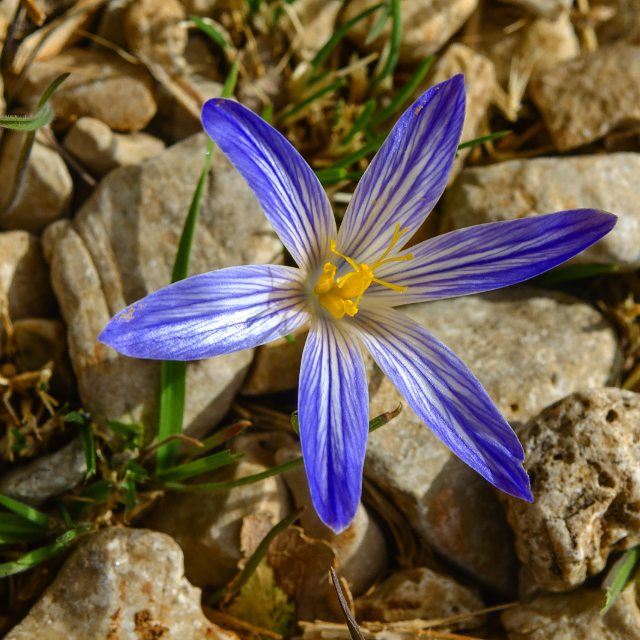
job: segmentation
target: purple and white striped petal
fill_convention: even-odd
[[[365,172],[355,191],[340,228],[338,238],[338,249],[358,262],[373,263],[389,244],[396,224],[409,229],[397,249],[406,243],[431,211],[445,189],[459,142],[465,114],[465,91],[463,75],[457,75],[447,81],[430,88],[404,112]]]
[[[300,267],[307,269],[318,266],[328,252],[330,240],[336,238],[336,224],[329,201],[319,181],[311,168],[284,136],[247,108],[232,100],[217,98],[205,102],[202,111],[202,122],[205,130],[243,176],[260,202],[267,217],[282,241]]]
[[[228,268],[193,276],[165,287],[132,304],[114,316],[97,339],[125,355],[138,358],[187,361],[211,357],[258,346],[292,332],[309,321],[301,271],[290,267],[270,265],[248,265]]]
[[[375,274],[380,278],[408,287],[406,293],[398,293],[374,284],[367,292],[367,298],[394,306],[487,291],[519,283],[554,268],[578,254],[608,233],[616,223],[616,216],[596,210],[579,209],[509,221],[489,223],[461,229],[432,238],[411,248],[413,259],[407,262],[386,264]]]
[[[363,468],[368,430],[368,393],[363,355],[357,339],[345,331],[345,327],[324,318],[317,318],[312,325],[304,350],[301,365],[298,406],[301,444],[304,462],[313,504],[321,520],[337,533],[346,528],[355,516],[361,496]]]
[[[477,379],[454,353],[413,320],[392,309],[371,309],[362,311],[353,319],[360,329],[359,337],[382,370],[392,381],[414,411],[453,452],[495,486],[508,494],[532,501],[528,477],[522,465],[523,450],[510,426],[501,415]]]

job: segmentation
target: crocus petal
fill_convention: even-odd
[[[407,291],[401,294],[374,284],[366,293],[370,299],[381,300],[393,306],[487,291],[521,282],[551,269],[571,258],[599,240],[613,228],[617,219],[614,215],[594,210],[582,209],[516,220],[484,224],[461,229],[429,239],[412,248],[413,259],[409,262],[385,264],[376,275],[381,278],[407,287]]]
[[[301,268],[311,268],[320,264],[328,250],[330,240],[336,237],[336,224],[329,201],[319,181],[310,167],[284,136],[247,108],[231,100],[217,98],[205,102],[202,111],[202,122],[205,130],[243,176],[260,202],[267,217],[283,243]]]
[[[462,129],[465,111],[465,92],[463,75],[458,75],[429,89],[405,111],[372,161],[358,184],[339,231],[338,246],[341,252],[360,262],[372,263],[389,244],[396,224],[408,229],[397,249],[410,238],[431,211],[444,190],[453,164]]]
[[[301,272],[294,268],[270,265],[251,265],[228,268],[193,276],[158,290],[121,311],[108,324],[98,339],[124,355],[138,358],[188,361],[215,356],[257,346],[288,334],[308,322]]]
[[[354,320],[361,330],[359,337],[383,371],[392,381],[414,411],[453,452],[495,486],[505,492],[517,497],[532,501],[528,477],[522,465],[523,450],[514,433],[497,409],[477,379],[454,353],[411,319],[393,309],[378,309],[361,310]]]
[[[319,317],[314,321],[304,349],[301,366],[299,392],[299,424],[303,457],[313,504],[322,521],[337,533],[347,527],[355,515],[361,496],[362,476],[368,430],[368,393],[363,355],[358,341],[337,324]]]

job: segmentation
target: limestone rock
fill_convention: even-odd
[[[6,640],[29,640],[35,637],[45,640],[67,640],[108,639],[137,640],[157,638],[164,640],[237,640],[237,636],[218,627],[206,619],[200,605],[200,590],[192,586],[183,576],[183,559],[179,548],[168,536],[147,530],[112,528],[93,535],[76,549],[66,562],[56,579],[30,611],[26,618],[6,636]]]
[[[640,47],[622,43],[602,48],[591,54],[563,63],[536,76],[531,83],[532,98],[541,112],[556,148],[561,151],[573,149],[594,141],[619,128],[638,124],[640,120]]]
[[[53,453],[42,456],[24,466],[11,470],[0,478],[0,493],[29,504],[37,506],[49,498],[63,493],[71,489],[81,482],[86,472],[86,464],[82,445],[79,439],[75,439],[67,445]]]
[[[507,3],[515,5],[536,16],[552,19],[557,18],[561,13],[569,10],[572,5],[572,0],[501,0]]]
[[[104,123],[93,118],[83,117],[73,124],[66,135],[64,142],[65,148],[79,160],[92,172],[99,177],[118,167],[139,163],[161,153],[165,147],[163,141],[146,133],[139,133],[121,134],[115,133]]]
[[[133,65],[114,53],[103,50],[73,48],[47,60],[37,61],[30,65],[24,85],[19,94],[20,100],[30,105],[34,104],[45,89],[59,74],[68,71],[72,73],[53,95],[51,102],[58,122],[67,126],[80,117],[87,116],[101,120],[114,130],[127,131],[137,131],[145,127],[156,113],[156,107],[150,78],[142,65]]]
[[[402,38],[400,50],[400,61],[404,63],[413,63],[420,62],[443,46],[456,31],[461,27],[477,6],[477,0],[405,0],[402,4],[401,20],[402,24]],[[349,32],[349,37],[360,47],[369,51],[378,51],[389,38],[391,25],[389,20],[381,35],[370,43],[366,42],[367,37],[380,16],[379,12],[374,12],[369,17],[358,22]],[[350,0],[343,15],[343,23],[349,20],[376,4],[376,0]]]
[[[7,297],[9,317],[13,320],[34,317],[52,317],[55,313],[55,300],[49,282],[48,267],[43,257],[40,239],[24,231],[0,232],[0,298]]]
[[[13,198],[10,205],[0,218],[0,227],[4,229],[20,229],[39,234],[50,223],[64,216],[68,211],[73,189],[72,179],[64,161],[56,151],[36,141],[31,150],[21,185],[15,195],[9,187],[0,199],[5,207],[9,205],[8,198]],[[0,153],[0,181],[5,185],[14,185],[24,140],[22,133],[5,131],[2,138],[2,147]]]
[[[405,404],[402,413],[390,423],[370,434],[365,465],[365,476],[382,489],[405,516],[422,541],[491,589],[506,596],[514,595],[516,579],[516,562],[512,537],[502,509],[488,483],[453,457],[448,450],[406,404],[387,377],[377,382],[374,375],[372,386],[370,416],[393,409],[401,402]]]
[[[187,14],[182,4],[177,0],[138,0],[129,4],[123,12],[123,23],[125,39],[131,51],[145,60],[151,60],[171,68],[179,68],[183,60],[183,56],[187,43],[188,35],[186,26]]]
[[[410,315],[433,332],[473,369],[507,420],[524,421],[565,394],[587,386],[605,384],[616,362],[616,344],[613,331],[595,310],[572,297],[523,289],[414,305],[406,309]],[[492,489],[482,478],[455,459],[406,405],[398,418],[370,435],[365,468],[365,475],[385,492],[403,513],[424,542],[487,586],[506,595],[512,595],[515,587],[516,564],[511,533]],[[390,410],[403,401],[390,381],[379,374],[371,377],[371,416]]]
[[[296,25],[293,25],[292,40],[294,49],[303,60],[310,61],[332,35],[335,29],[335,25],[338,14],[344,3],[340,0],[300,0],[291,7],[297,13],[298,24],[302,26],[302,30],[296,29]]]
[[[258,348],[250,371],[242,388],[242,393],[251,396],[279,392],[293,389],[298,385],[301,359],[307,335],[307,331],[300,331],[290,340],[281,338]]]
[[[542,596],[527,604],[521,604],[502,613],[501,620],[508,633],[508,640],[640,640],[640,615],[635,587],[632,582],[622,593],[609,611],[603,616],[600,612],[603,605],[603,591],[595,589],[581,589],[565,594]]]
[[[637,192],[637,176],[640,171],[640,153],[617,153],[604,155],[547,158],[508,161],[485,167],[473,167],[463,172],[445,197],[443,209],[443,228],[449,230],[490,222],[522,218],[545,213],[578,208],[593,208],[611,212],[618,216],[616,227],[600,241],[575,258],[575,262],[588,263],[614,263],[629,269],[640,267],[640,199]]]
[[[373,589],[370,593],[356,601],[356,608],[359,619],[381,622],[396,622],[406,620],[447,618],[480,610],[485,606],[477,591],[460,584],[450,577],[427,568],[415,568],[394,573]],[[462,628],[471,629],[483,623],[483,616],[473,616],[464,620]]]
[[[290,508],[288,496],[282,479],[276,475],[259,482],[236,487],[225,493],[174,493],[167,496],[145,520],[145,525],[168,534],[175,539],[182,549],[185,559],[185,573],[188,579],[197,586],[214,589],[223,587],[238,572],[238,564],[244,557],[240,532],[246,519],[259,517],[267,531],[289,513]],[[234,470],[232,477],[237,478],[263,472],[267,467],[256,463],[241,461]]]
[[[459,73],[463,73],[465,77],[466,97],[466,111],[461,140],[466,141],[472,140],[478,136],[482,122],[490,105],[496,81],[494,64],[489,59],[463,44],[459,43],[452,43],[439,58],[435,66],[431,83],[435,84],[446,80]],[[458,154],[455,160],[450,180],[458,174],[470,149],[463,149]]]
[[[618,355],[615,334],[610,324],[592,307],[571,296],[527,287],[520,287],[486,294],[413,305],[407,308],[408,314],[429,329],[461,358],[477,376],[507,420],[524,422],[553,402],[579,389],[604,385],[618,370]]]
[[[587,577],[602,571],[611,552],[628,548],[640,542],[640,482],[637,471],[640,460],[640,395],[615,388],[576,393],[549,407],[528,423],[520,435],[525,452],[525,466],[531,478],[534,504],[508,499],[508,519],[515,533],[517,553],[534,585],[548,590],[561,591],[580,585]]]
[[[384,574],[388,563],[388,553],[386,541],[379,525],[361,502],[353,521],[345,531],[336,534],[323,524],[315,512],[312,504],[304,467],[300,466],[285,473],[283,477],[293,496],[296,508],[305,507],[301,517],[301,522],[305,533],[313,538],[328,541],[336,555],[336,570],[340,576],[345,578],[353,595],[364,593],[372,584]],[[297,446],[279,450],[275,461],[279,464],[301,455],[300,448]]]
[[[145,295],[169,283],[178,242],[204,158],[204,135],[198,135],[174,146],[142,164],[118,169],[106,176],[72,222],[60,222],[48,228],[44,238],[47,258],[51,265],[52,283],[68,328],[69,349],[84,406],[98,421],[107,418],[143,421],[151,430],[156,423],[160,363],[126,358],[96,341],[97,336],[113,314]],[[199,273],[234,264],[279,261],[281,247],[253,195],[242,178],[219,152],[215,152],[210,176],[205,190],[191,254],[191,273]],[[243,379],[251,359],[251,350],[191,363],[187,368],[186,429],[197,437],[210,429],[226,412]]]

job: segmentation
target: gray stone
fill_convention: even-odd
[[[29,504],[37,506],[49,498],[63,493],[73,488],[81,482],[86,472],[86,465],[82,445],[79,439],[75,439],[67,445],[53,453],[42,456],[26,465],[13,470],[0,477],[0,493]]]
[[[435,66],[431,84],[442,82],[459,73],[463,73],[465,77],[466,97],[466,111],[461,140],[466,141],[472,140],[478,136],[491,101],[494,92],[496,79],[494,66],[491,60],[463,44],[453,43],[440,56]],[[450,180],[459,173],[470,150],[468,148],[460,151],[455,160]]]
[[[411,316],[431,330],[460,356],[476,374],[507,420],[523,421],[562,396],[585,386],[605,384],[616,363],[616,344],[613,331],[596,310],[572,297],[523,289],[416,305],[406,308]],[[400,417],[370,435],[365,468],[366,476],[385,492],[405,515],[422,540],[443,556],[489,587],[506,595],[512,595],[515,588],[516,563],[511,533],[492,489],[483,479],[454,458],[406,404]],[[371,377],[371,416],[391,410],[403,401],[389,380],[378,374]]]
[[[43,257],[40,239],[24,231],[0,232],[0,299],[7,299],[9,317],[14,320],[32,317],[52,317],[55,313],[55,300],[50,285],[47,265]],[[0,301],[0,307],[4,305]]]
[[[2,206],[7,207],[0,217],[0,229],[20,229],[39,234],[50,223],[66,215],[70,204],[73,188],[72,180],[64,161],[56,151],[36,141],[33,146],[26,166],[23,179],[16,193],[8,187],[2,197]],[[0,156],[0,181],[5,185],[15,185],[19,162],[24,140],[24,133],[6,131],[3,135]]]
[[[198,135],[172,147],[158,156],[139,165],[117,169],[106,176],[72,221],[61,221],[48,228],[44,237],[45,253],[51,265],[52,283],[68,328],[69,349],[84,406],[99,422],[107,418],[143,421],[151,432],[156,424],[160,363],[124,358],[95,339],[113,314],[145,295],[169,283],[178,242],[204,158],[205,135]],[[242,178],[219,152],[215,152],[211,174],[205,188],[191,255],[191,273],[198,273],[235,264],[279,261],[281,247],[253,195]],[[251,350],[188,364],[185,428],[197,437],[210,429],[226,413],[251,361]]]
[[[301,518],[301,523],[305,533],[313,538],[328,541],[336,556],[336,572],[347,580],[352,595],[359,595],[363,593],[384,574],[388,564],[388,553],[386,541],[379,525],[361,502],[352,523],[341,534],[336,534],[323,524],[315,512],[311,500],[304,468],[300,466],[285,473],[283,477],[293,497],[296,508],[304,508]],[[299,446],[280,449],[276,457],[276,462],[280,464],[301,455]]]
[[[557,18],[560,14],[569,10],[572,5],[572,0],[502,0],[502,1],[519,7],[533,15],[550,19]]]
[[[521,604],[502,613],[501,619],[510,640],[640,640],[640,612],[638,605],[635,585],[633,581],[623,592],[605,615],[600,614],[603,604],[603,591],[596,589],[581,589],[565,594],[541,596],[526,604]]]
[[[415,63],[423,61],[426,57],[439,50],[464,23],[477,6],[477,0],[405,0],[402,4],[401,20],[402,24],[402,38],[400,50],[400,61],[404,63]],[[368,51],[379,51],[389,39],[391,26],[389,21],[379,37],[371,42],[366,42],[368,35],[380,16],[380,12],[375,12],[367,18],[358,22],[349,32],[349,37],[360,47]],[[341,19],[345,22],[376,4],[376,0],[350,0]]]
[[[151,80],[143,65],[133,65],[114,53],[100,49],[87,49],[73,48],[47,60],[36,61],[29,66],[24,85],[19,94],[20,100],[30,106],[34,105],[48,85],[60,74],[66,71],[73,72],[51,98],[51,102],[56,115],[56,122],[62,126],[68,125],[84,115],[104,121],[112,129],[122,131],[138,131],[147,125],[156,112],[156,103],[153,95]]]
[[[217,589],[225,586],[238,571],[240,562],[245,556],[242,544],[242,529],[249,518],[252,522],[250,526],[258,525],[264,534],[290,512],[288,495],[282,479],[276,475],[259,482],[236,487],[227,492],[203,493],[173,493],[164,498],[145,520],[145,526],[169,534],[181,546],[185,560],[185,574],[192,583],[203,588]],[[225,478],[234,479],[262,472],[268,467],[244,460],[238,463],[230,477],[226,473]],[[204,482],[208,478],[201,478],[198,482]]]
[[[161,153],[165,149],[164,141],[145,133],[139,133],[121,134],[115,133],[104,123],[99,120],[92,118],[83,117],[73,124],[66,135],[64,142],[65,148],[96,176],[102,176],[117,167],[138,164]]]
[[[192,586],[183,576],[183,559],[179,547],[168,536],[155,532],[137,529],[111,528],[93,535],[73,552],[56,578],[33,607],[25,619],[6,636],[6,640],[29,640],[36,637],[42,640],[81,640],[96,639],[149,640],[153,639],[172,640],[237,640],[237,636],[220,628],[206,619],[200,606],[200,590]]]
[[[507,498],[507,515],[515,534],[517,553],[527,570],[527,576],[534,586],[554,591],[566,590],[581,584],[589,576],[600,573],[611,553],[631,547],[640,542],[640,479],[637,472],[640,461],[640,395],[615,388],[607,388],[576,393],[549,407],[528,423],[520,434],[526,456],[525,466],[530,476],[535,500],[532,504]]]
[[[187,25],[187,14],[182,4],[177,0],[137,0],[126,7],[123,13],[123,24],[125,39],[130,50],[144,60],[154,61],[169,68],[178,69],[185,63],[183,57],[188,38]]]
[[[405,516],[424,544],[434,549],[441,555],[493,590],[507,596],[514,595],[516,580],[516,562],[512,537],[501,507],[488,483],[453,457],[447,449],[405,403],[401,414],[389,424],[370,434],[365,465],[365,475],[387,494],[394,504]],[[378,384],[374,375],[370,414],[374,416],[394,408],[404,400],[385,376]]]
[[[484,608],[484,604],[479,594],[473,589],[463,586],[447,575],[422,567],[402,571],[392,574],[365,596],[355,601],[358,619],[380,622],[397,622],[405,620],[428,620],[453,617],[464,614],[469,614]],[[465,617],[461,628],[471,629],[481,625],[485,619],[482,615]],[[448,628],[460,628],[460,624],[451,624]]]
[[[601,314],[587,304],[571,296],[527,287],[519,287],[487,294],[432,302],[407,307],[408,314],[429,329],[455,352],[477,376],[504,416],[511,421],[524,422],[553,402],[579,389],[604,385],[619,371],[618,351],[614,330]]]
[[[470,168],[463,172],[445,197],[443,209],[443,226],[445,231],[490,222],[510,220],[575,208],[593,208],[611,212],[618,216],[617,225],[608,235],[574,259],[578,263],[615,263],[625,268],[634,269],[640,266],[640,200],[637,189],[637,177],[640,171],[640,154],[626,153],[601,155],[513,160],[485,167]]]
[[[531,95],[542,115],[557,149],[563,151],[576,148],[594,141],[619,128],[635,126],[640,122],[640,47],[623,43],[601,48],[588,55],[563,63],[536,75],[531,84]]]

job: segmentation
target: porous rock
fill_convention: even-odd
[[[515,534],[517,552],[533,585],[552,591],[567,590],[580,584],[603,569],[611,553],[628,548],[640,542],[640,480],[637,472],[640,461],[640,395],[614,387],[575,393],[547,408],[525,426],[520,435],[525,452],[525,466],[531,479],[534,500],[532,504],[508,498],[507,515]]]

